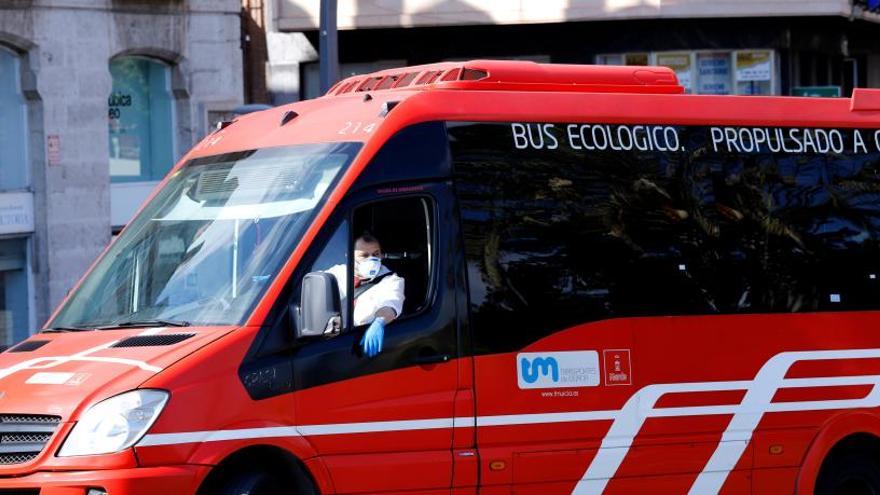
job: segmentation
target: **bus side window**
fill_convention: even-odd
[[[477,352],[503,352],[518,349],[554,332],[603,319],[649,316],[872,310],[880,309],[880,225],[877,206],[880,188],[880,153],[747,152],[714,150],[708,127],[676,127],[675,134],[684,145],[667,151],[631,149],[584,150],[534,143],[524,148],[511,145],[511,127],[501,124],[461,124],[449,127],[455,182],[461,213],[475,345]],[[841,131],[845,142],[852,141],[852,130]]]
[[[679,197],[679,163],[664,154],[624,152],[603,155],[562,149],[521,149],[510,145],[510,127],[493,123],[450,127],[455,184],[461,213],[475,352],[511,352],[548,335],[572,327],[610,318],[664,314],[701,314],[717,312],[717,305],[693,274],[700,246],[695,243],[685,204]]]

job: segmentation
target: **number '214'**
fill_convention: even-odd
[[[363,121],[346,121],[343,126],[337,133],[341,135],[351,134],[355,134],[359,132],[368,133],[372,132],[375,129],[376,125],[375,123],[367,123],[365,126]]]

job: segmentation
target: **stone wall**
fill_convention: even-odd
[[[29,102],[31,182],[35,195],[36,230],[32,245],[37,324],[41,325],[109,241],[111,236],[107,101],[112,85],[108,64],[114,56],[138,54],[162,59],[172,66],[172,85],[176,100],[176,155],[182,155],[205,134],[208,110],[230,109],[242,102],[242,62],[240,44],[240,0],[5,0],[0,3],[0,43],[22,53],[24,73],[23,86]],[[50,166],[45,153],[47,136],[59,136],[61,160]]]

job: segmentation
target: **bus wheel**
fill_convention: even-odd
[[[254,471],[256,472],[243,472],[232,475],[223,482],[214,493],[217,495],[281,495],[285,493],[280,479],[270,473],[266,472]]]
[[[815,495],[880,495],[880,466],[867,455],[860,456],[849,454],[832,460],[831,464],[823,467],[816,484]]]

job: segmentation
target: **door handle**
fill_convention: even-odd
[[[423,365],[427,365],[448,362],[451,357],[447,354],[439,354],[435,352],[429,354],[421,354],[415,357],[410,360],[413,364]]]

